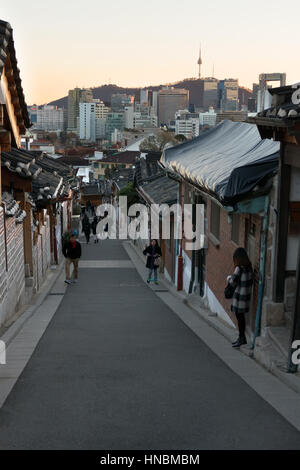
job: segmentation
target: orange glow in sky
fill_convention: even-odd
[[[214,76],[218,78],[238,78],[240,85],[252,88],[252,83],[257,82],[259,73],[286,72],[288,84],[300,81],[300,63],[296,54],[299,41],[300,1],[289,0],[287,13],[283,15],[282,2],[277,0],[263,2],[256,0],[247,3],[236,0],[216,0],[212,2],[168,0],[153,0],[149,3],[143,3],[138,0],[115,0],[111,2],[91,0],[86,2],[76,0],[63,2],[56,0],[47,3],[36,0],[3,0],[1,7],[1,19],[9,22],[13,28],[16,52],[27,104],[42,104],[66,95],[70,88],[99,86],[106,83],[112,83],[122,86],[145,86],[171,82],[197,76],[198,70],[197,62],[200,41],[202,49],[202,76],[211,76],[214,64]]]

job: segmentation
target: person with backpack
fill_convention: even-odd
[[[63,254],[66,259],[65,265],[65,269],[66,275],[65,283],[70,284],[72,281],[70,275],[70,267],[73,263],[73,272],[72,277],[74,283],[78,282],[78,268],[79,260],[81,256],[81,244],[75,239],[78,235],[77,230],[74,230],[68,242],[65,243],[63,247]]]
[[[147,284],[148,282],[149,284],[152,279],[152,275],[154,272],[154,283],[158,285],[158,277],[157,273],[159,265],[159,261],[162,254],[161,249],[155,239],[152,239],[150,244],[143,252],[144,255],[147,255],[146,267],[149,269],[149,274],[147,280]]]
[[[89,221],[89,219],[87,215],[85,214],[82,220],[82,231],[85,235],[87,244],[88,244],[90,239],[91,225]]]
[[[234,270],[233,274],[227,277],[227,285],[225,291],[225,298],[232,298],[231,311],[236,315],[239,332],[239,338],[231,344],[235,349],[247,343],[245,332],[246,326],[245,314],[249,311],[252,291],[253,279],[253,271],[251,263],[245,249],[240,247],[236,249],[233,255]]]

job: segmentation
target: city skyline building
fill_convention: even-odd
[[[168,125],[174,118],[176,111],[181,110],[187,109],[189,105],[189,91],[185,89],[176,88],[170,87],[166,87],[158,92],[158,125]]]
[[[94,142],[99,139],[104,139],[105,135],[106,117],[108,113],[108,109],[101,100],[96,99],[92,102],[83,102],[79,103],[78,133],[80,140],[85,140]]]
[[[219,95],[219,91],[218,87],[219,83],[218,79],[217,79],[213,77],[208,77],[203,79],[202,78],[203,90],[203,108],[206,112],[210,107],[217,109],[218,107]]]
[[[132,105],[134,104],[134,96],[125,94],[117,93],[118,94],[113,94],[111,97],[111,108],[112,112],[116,112],[117,113],[123,111],[124,111],[125,106]]]
[[[175,114],[175,135],[183,135],[187,138],[194,138],[199,136],[200,124],[199,113],[191,113],[186,109],[184,110],[178,110]]]
[[[268,82],[279,82],[281,87],[286,85],[286,73],[263,73],[259,75],[259,82],[257,92],[257,112],[261,112],[262,110],[267,108],[271,106],[271,102],[272,100],[271,95],[268,91],[268,87],[269,88],[273,87]]]
[[[199,113],[200,125],[201,126],[207,126],[212,127],[216,125],[217,115],[217,114],[214,109],[214,108],[211,107],[208,111],[203,113]]]
[[[219,107],[221,111],[225,112],[230,111],[238,111],[239,102],[238,97],[239,86],[238,83],[238,79],[229,78],[229,79],[220,80],[219,85],[219,91],[220,103]]]
[[[80,140],[84,140],[95,141],[96,139],[96,103],[82,102],[79,105],[79,136]]]
[[[115,131],[117,131],[120,133],[123,131],[124,127],[124,112],[114,112],[112,111],[107,114],[106,121],[106,132],[105,132],[107,140],[112,141],[112,135],[114,139],[117,134]]]
[[[67,127],[68,131],[73,132],[77,132],[77,128],[79,113],[79,103],[81,102],[88,103],[93,101],[93,94],[90,88],[82,89],[78,87],[69,91],[68,96],[68,122]]]
[[[49,105],[37,106],[28,106],[27,108],[29,113],[30,119],[33,125],[32,128],[47,131],[63,131],[65,128],[65,120],[66,110],[53,105]]]

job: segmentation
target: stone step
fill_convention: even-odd
[[[279,327],[281,326],[275,327],[267,327],[266,330],[266,337],[271,341],[274,346],[278,351],[281,354],[287,359],[288,357],[290,342],[290,329],[287,324],[286,326]]]

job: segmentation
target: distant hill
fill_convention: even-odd
[[[201,82],[197,79],[193,78],[189,78],[175,83],[170,83],[162,85],[154,86],[150,86],[142,88],[130,88],[120,87],[114,84],[104,85],[97,87],[92,88],[94,98],[102,100],[105,104],[110,105],[112,95],[118,93],[123,93],[131,95],[135,95],[135,93],[142,89],[149,89],[156,91],[167,85],[172,86],[176,88],[183,88],[189,90],[190,96],[190,103],[191,103],[198,107],[201,106],[202,94],[201,86]],[[49,104],[67,108],[67,96],[53,101]],[[243,102],[248,98],[252,91],[241,87],[240,97]]]
[[[97,87],[92,88],[94,98],[103,100],[108,106],[110,104],[112,95],[118,93],[124,93],[132,95],[135,95],[135,93],[142,89],[152,89],[153,91],[157,91],[166,85],[150,86],[142,88],[130,88],[120,87],[113,84],[104,85]],[[176,88],[184,88],[190,91],[190,102],[196,105],[196,106],[200,106],[201,100],[200,82],[196,79],[187,79],[179,82],[167,84]],[[60,107],[67,107],[67,96],[56,100],[49,103]]]

